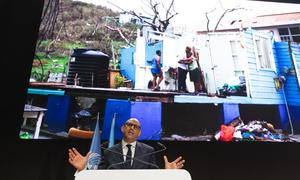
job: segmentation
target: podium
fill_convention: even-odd
[[[81,171],[75,175],[75,180],[119,180],[124,179],[124,180],[128,179],[133,180],[164,180],[168,179],[175,180],[191,180],[191,176],[190,176],[189,172],[183,169],[156,169],[136,170],[127,169],[125,170],[85,170]]]

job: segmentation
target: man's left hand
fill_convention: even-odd
[[[186,160],[183,160],[181,156],[179,157],[175,160],[171,162],[170,163],[165,155],[164,157],[165,169],[179,169],[183,168],[185,161]]]

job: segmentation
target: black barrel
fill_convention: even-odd
[[[67,85],[77,85],[85,87],[107,87],[109,86],[108,79],[109,56],[100,51],[96,49],[91,49],[82,48],[78,49],[74,49],[73,52],[70,57],[69,62],[67,80]],[[75,82],[76,78],[79,81]]]

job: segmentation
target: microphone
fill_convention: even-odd
[[[111,164],[110,167],[109,165],[107,169],[109,169],[113,167],[114,166],[124,164],[132,160],[135,160],[154,167],[157,169],[161,169],[155,164],[151,163],[138,159],[135,157],[131,158],[133,159],[128,159],[124,161],[117,163]],[[127,157],[127,155],[123,155],[122,153],[122,155]]]
[[[159,142],[156,143],[162,147],[162,149],[158,150],[148,153],[142,155],[137,157],[134,157],[133,160],[136,160],[148,165],[152,166],[158,169],[161,169],[155,164],[144,161],[138,158],[140,158],[146,156],[148,156],[164,151],[167,149],[166,146]],[[121,162],[116,164],[116,165],[119,164],[117,165],[122,164],[127,162],[130,160],[128,160]],[[111,165],[109,166],[111,166],[115,165],[113,164]]]
[[[152,155],[166,150],[167,148],[162,144],[158,142],[156,143],[162,147],[162,149],[158,150],[148,153],[142,155],[137,157],[133,157],[132,159],[126,158],[127,160],[117,163],[112,164],[106,169],[109,169],[113,167],[114,166],[124,164],[132,160],[135,160],[147,165],[154,167],[157,169],[161,169],[156,164],[150,163],[140,159],[139,158],[146,156]],[[124,157],[124,156],[126,157],[130,157],[126,155],[125,155],[122,153],[112,150],[111,149],[100,146],[103,149],[113,153],[118,154]]]
[[[148,153],[142,155],[135,158],[138,158],[150,155],[158,153],[166,150],[167,149],[166,146],[159,142],[156,143],[162,147],[162,149]]]

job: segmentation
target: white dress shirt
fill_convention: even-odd
[[[122,141],[122,147],[124,162],[126,160],[126,156],[128,151],[128,149],[126,145],[129,144],[131,144],[132,160],[133,160],[133,156],[134,158],[136,143],[138,142],[135,141],[131,143],[126,143],[123,139]],[[133,161],[131,161],[131,166],[133,162]]]
[[[181,63],[177,62],[177,67],[182,68],[180,69],[188,70],[188,65],[186,64]],[[187,57],[182,55],[179,57],[181,57],[180,60],[183,59],[184,59]]]

